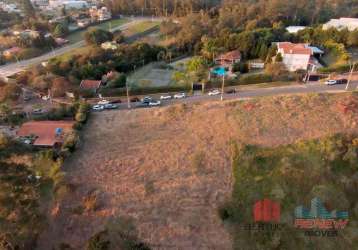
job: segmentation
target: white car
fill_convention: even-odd
[[[333,85],[337,84],[337,80],[328,80],[324,83],[327,85]]]
[[[107,100],[104,99],[100,101],[96,104],[101,105],[105,105],[111,103]]]
[[[156,101],[155,100],[151,101],[147,104],[150,106],[158,106],[162,103],[160,101]]]
[[[44,99],[46,101],[50,99],[50,97],[48,96],[43,96],[41,97],[43,101]]]
[[[179,93],[174,95],[174,99],[181,99],[186,97],[185,93]]]
[[[104,110],[104,106],[102,105],[95,105],[91,108],[95,111],[100,111]]]
[[[221,92],[219,90],[216,89],[211,91],[207,94],[210,96],[212,96],[219,95]]]
[[[104,107],[106,109],[117,109],[119,106],[115,104],[105,104]]]
[[[163,95],[159,98],[162,100],[167,100],[172,98],[172,96],[170,95]]]

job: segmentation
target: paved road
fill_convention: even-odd
[[[232,99],[243,100],[258,97],[280,95],[294,94],[315,93],[335,93],[344,92],[346,85],[338,85],[328,86],[324,84],[320,83],[310,83],[306,84],[301,84],[279,87],[265,88],[261,88],[249,90],[242,90],[234,94],[224,94],[224,100],[234,100]],[[201,95],[196,95],[181,99],[174,99],[166,100],[162,101],[162,106],[168,106],[177,103],[193,103],[214,100],[220,100],[220,95],[215,96]],[[358,81],[356,81],[351,83],[350,90],[357,89]],[[131,103],[131,108],[144,108],[138,103]],[[127,103],[120,103],[120,109],[127,109]],[[159,95],[151,95],[155,99],[159,99]],[[122,101],[127,100],[121,97]]]
[[[15,63],[8,64],[0,67],[0,77],[7,77],[20,72],[23,71],[30,66],[35,65],[48,60],[52,58],[63,54],[69,51],[85,46],[85,41],[81,41],[76,43],[59,48],[38,57],[33,58]],[[152,18],[144,17],[134,17],[136,18],[132,18],[132,21],[112,29],[112,32],[120,30],[125,30],[129,27],[141,21],[150,20],[152,20]],[[157,18],[156,18],[155,20],[162,20]]]

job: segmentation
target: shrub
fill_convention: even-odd
[[[107,231],[102,231],[98,233],[97,233],[89,239],[87,245],[86,249],[89,250],[108,250],[110,245],[110,241],[108,240],[108,236]]]

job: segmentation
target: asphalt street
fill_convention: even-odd
[[[307,84],[299,84],[280,87],[262,88],[244,90],[238,91],[233,94],[224,94],[223,97],[224,100],[242,100],[254,98],[259,97],[281,95],[299,94],[312,93],[334,93],[345,92],[346,85],[344,84],[334,85],[328,86],[322,83],[309,83]],[[221,99],[221,95],[211,96],[204,94],[197,94],[199,95],[188,96],[185,98],[180,99],[176,99],[162,100],[160,106],[168,106],[174,104],[180,103],[184,103],[188,104],[209,101],[218,101]],[[138,102],[134,103],[131,103],[131,108],[151,108],[149,107],[144,107]],[[355,90],[358,84],[358,80],[357,82],[352,82],[349,89],[350,91]],[[119,106],[120,109],[127,109],[127,102],[122,102]],[[160,97],[160,95],[150,95],[153,99],[158,100]],[[126,98],[121,98],[122,101],[126,100]]]
[[[85,46],[85,41],[82,41],[69,45],[59,48],[47,53],[37,57],[5,65],[0,67],[0,77],[8,77],[15,74],[25,70],[29,67],[46,61],[50,59],[61,55],[72,50]],[[131,21],[127,23],[112,29],[111,31],[114,32],[120,30],[125,30],[129,27],[141,21],[148,20],[152,20],[152,18],[144,17],[134,17]]]

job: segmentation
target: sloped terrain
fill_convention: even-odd
[[[216,102],[188,105],[178,105],[160,108],[95,113],[84,130],[82,143],[78,150],[65,164],[68,182],[72,184],[72,191],[66,194],[61,203],[55,205],[50,217],[49,229],[40,237],[39,249],[49,249],[62,243],[67,243],[75,249],[81,249],[93,234],[103,229],[108,220],[121,216],[131,218],[138,232],[138,237],[155,249],[232,249],[232,239],[218,215],[218,206],[231,196],[232,187],[231,146],[232,142],[270,146],[292,143],[300,139],[316,138],[342,132],[357,132],[357,112],[358,96],[354,94],[320,94],[318,95],[297,95],[262,98],[246,101],[236,101]],[[96,192],[96,206],[91,209],[83,209],[84,198]],[[112,245],[112,249],[119,249]]]

